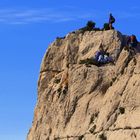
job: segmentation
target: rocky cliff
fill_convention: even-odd
[[[110,30],[108,31],[94,31],[82,33],[78,32],[68,34],[65,38],[55,40],[49,47],[42,61],[38,85],[38,99],[34,114],[34,118],[32,126],[27,136],[27,140],[99,140],[140,140],[140,63],[140,54],[138,53],[132,57],[128,52],[123,49],[127,38],[118,31]],[[115,64],[109,64],[98,67],[94,65],[87,66],[83,64],[79,64],[79,61],[88,58],[92,57],[99,48],[101,42],[104,46],[104,47],[111,55],[115,61]]]

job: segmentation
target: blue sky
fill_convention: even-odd
[[[37,83],[41,61],[44,54],[46,50],[48,45],[58,36],[63,36],[69,32],[84,26],[88,20],[92,20],[96,22],[98,27],[102,27],[104,23],[108,21],[108,15],[111,11],[116,18],[115,28],[125,34],[136,34],[140,41],[140,34],[139,30],[140,20],[140,0],[133,0],[133,2],[129,0],[121,0],[113,1],[115,0],[106,1],[100,0],[96,1],[90,0],[83,0],[77,1],[73,0],[69,1],[65,0],[58,0],[60,1],[52,0],[48,1],[44,0],[1,0],[0,5],[0,63],[0,125],[0,140],[25,140],[28,131],[31,126],[32,121],[33,117],[33,113],[37,97]]]

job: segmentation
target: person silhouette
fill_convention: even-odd
[[[114,29],[112,25],[114,22],[115,24],[115,19],[112,14],[113,13],[110,13],[109,18],[109,27],[110,29]]]

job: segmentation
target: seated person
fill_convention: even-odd
[[[109,55],[109,53],[104,53],[106,54],[101,55],[103,54],[100,55],[97,61],[97,62],[101,64],[105,64],[108,63],[113,62],[112,56],[111,58]]]
[[[95,57],[84,59],[86,60],[80,60],[80,64],[92,65],[90,64],[95,65],[100,66],[100,65],[108,63],[113,62],[112,56],[111,58],[109,55],[110,54],[105,52],[107,51],[104,51],[102,43],[99,48],[99,51],[96,52]]]
[[[131,55],[135,55],[136,53],[136,48],[138,44],[138,43],[137,39],[135,35],[132,35],[128,37],[127,42],[127,47],[126,45],[125,50],[127,50]]]
[[[129,48],[133,48],[137,47],[138,42],[136,36],[135,35],[131,35],[128,39],[127,41],[127,45]]]
[[[95,59],[97,62],[99,58],[99,57],[103,56],[105,53],[104,48],[103,50],[103,46],[104,45],[100,44],[99,49],[100,50],[96,52],[94,60]]]

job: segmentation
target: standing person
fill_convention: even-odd
[[[109,19],[109,27],[110,29],[114,29],[112,25],[114,22],[115,24],[115,19],[110,12]]]

